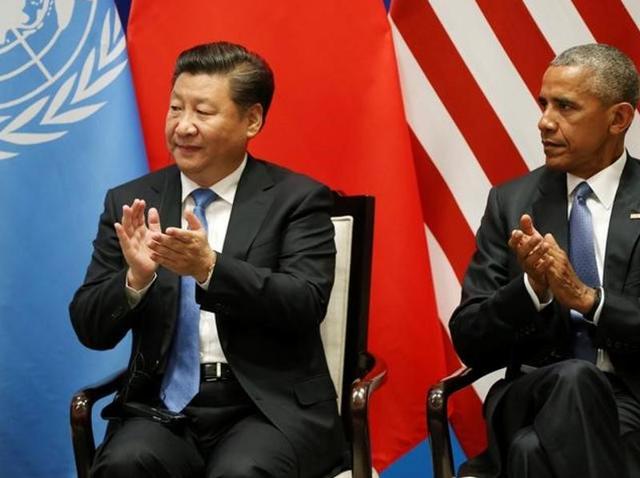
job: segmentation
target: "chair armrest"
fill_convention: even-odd
[[[70,417],[73,445],[77,471],[79,478],[89,477],[89,472],[95,453],[95,444],[92,423],[92,408],[97,401],[117,391],[124,381],[127,369],[123,369],[102,380],[77,391],[72,398],[70,408]]]
[[[368,421],[368,414],[369,398],[373,392],[383,384],[386,379],[387,367],[383,361],[368,353],[361,356],[363,363],[363,377],[355,379],[351,387],[350,409],[353,435],[352,446],[352,478],[372,478],[372,465]]]
[[[447,404],[449,396],[474,382],[485,375],[492,372],[492,370],[483,370],[466,367],[462,367],[430,388],[426,399],[427,419],[427,424],[430,436],[432,458],[435,476],[439,478],[454,478],[453,461],[449,429]]]

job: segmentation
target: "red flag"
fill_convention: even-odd
[[[375,464],[380,470],[425,438],[424,398],[428,385],[446,373],[442,332],[437,320],[419,194],[389,28],[381,0],[349,0],[257,2],[248,0],[201,1],[137,0],[133,2],[128,31],[130,56],[150,163],[154,169],[168,163],[162,130],[167,106],[173,62],[180,51],[198,43],[221,40],[240,43],[264,56],[273,68],[276,80],[276,92],[265,128],[249,148],[254,155],[312,175],[332,187],[350,194],[368,194],[376,196],[375,242],[369,340],[370,350],[386,360],[389,367],[388,383],[377,392],[372,405],[372,436]]]

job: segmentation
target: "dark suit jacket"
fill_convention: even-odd
[[[507,377],[493,386],[485,402],[485,415],[488,421],[489,447],[486,452],[463,465],[460,475],[499,476],[502,461],[493,419],[500,400],[514,379],[520,375],[521,364],[543,366],[572,357],[568,310],[555,302],[537,312],[524,285],[523,273],[515,255],[507,245],[512,230],[518,228],[521,215],[527,212],[532,217],[536,228],[542,233],[552,233],[562,248],[568,252],[568,232],[566,175],[541,167],[524,176],[491,190],[483,219],[476,237],[477,248],[467,271],[463,285],[461,304],[454,312],[449,324],[455,348],[464,363],[475,368],[491,370],[507,366]],[[603,284],[605,300],[594,337],[597,346],[607,351],[618,375],[628,386],[636,398],[640,399],[640,252],[637,247],[640,230],[640,220],[629,219],[632,212],[640,212],[640,162],[628,156],[615,198],[610,220],[605,256]]]
[[[541,167],[525,176],[492,189],[477,237],[477,247],[464,281],[461,305],[455,310],[450,322],[450,329],[455,347],[462,360],[469,366],[496,369],[506,366],[516,371],[520,364],[544,365],[570,357],[569,311],[555,303],[537,313],[524,285],[523,273],[507,242],[513,229],[518,228],[521,215],[527,213],[532,216],[535,227],[542,233],[552,233],[562,248],[568,252],[568,232],[566,175]],[[622,174],[611,215],[605,256],[603,285],[605,292],[605,301],[595,333],[595,344],[608,352],[618,374],[640,401],[640,251],[637,246],[640,232],[640,220],[629,219],[631,213],[640,212],[640,162],[629,156]]]
[[[336,405],[336,393],[329,375],[318,327],[325,314],[333,279],[335,249],[330,218],[331,195],[326,187],[306,177],[250,157],[237,189],[223,250],[219,255],[208,291],[197,288],[196,299],[204,309],[215,312],[220,340],[227,359],[237,378],[257,406],[288,438],[298,453],[301,476],[316,476],[339,461],[344,449],[344,440]],[[122,206],[140,198],[159,210],[162,227],[181,226],[181,186],[178,167],[172,166],[110,190],[107,194],[92,257],[84,283],[76,293],[70,307],[72,323],[82,343],[94,349],[112,349],[131,329],[133,341],[127,385],[119,392],[109,413],[118,413],[118,404],[125,400],[151,402],[159,397],[159,387],[172,339],[179,303],[179,276],[161,267],[157,279],[139,304],[131,310],[125,295],[126,266],[112,225],[120,219]]]

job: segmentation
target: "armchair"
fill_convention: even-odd
[[[321,326],[321,332],[331,376],[338,393],[338,405],[344,425],[345,434],[352,450],[352,470],[339,473],[338,478],[370,478],[377,475],[372,468],[368,424],[368,403],[370,395],[383,383],[386,375],[386,365],[367,352],[367,340],[374,216],[374,198],[366,196],[343,196],[336,194],[332,219],[336,232],[335,240],[337,251],[335,280],[326,317]],[[119,388],[126,376],[126,370],[122,370],[106,379],[77,391],[72,397],[70,411],[73,449],[79,478],[87,477],[96,452],[92,424],[92,408],[96,401],[115,392]]]

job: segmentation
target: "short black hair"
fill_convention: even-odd
[[[604,102],[608,104],[623,102],[630,103],[635,109],[638,105],[640,93],[640,82],[637,69],[632,60],[625,53],[610,45],[593,43],[573,47],[561,53],[551,62],[549,66],[578,66],[590,69],[592,74],[590,78],[592,92]]]
[[[180,53],[177,59],[172,79],[172,85],[182,73],[197,74],[224,75],[229,77],[231,98],[238,107],[246,109],[257,103],[262,105],[264,122],[271,103],[274,91],[274,80],[273,73],[267,62],[259,55],[238,44],[220,41],[195,46]]]

